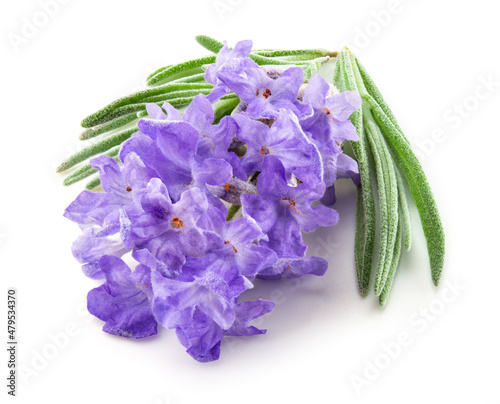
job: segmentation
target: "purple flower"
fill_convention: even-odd
[[[168,103],[145,105],[151,119],[141,119],[138,124],[140,131],[123,144],[120,153],[121,165],[110,157],[102,156],[90,161],[98,169],[104,193],[82,192],[63,214],[80,225],[82,233],[73,244],[72,251],[87,276],[105,282],[88,293],[88,310],[104,322],[104,332],[136,339],[156,334],[158,322],[167,329],[175,329],[178,339],[192,357],[203,363],[219,359],[222,338],[226,336],[250,336],[267,332],[250,325],[253,320],[271,311],[275,303],[262,300],[242,302],[242,293],[253,287],[253,279],[297,278],[307,274],[321,276],[327,270],[327,263],[323,258],[307,256],[302,233],[338,223],[337,211],[312,202],[334,203],[335,197],[334,181],[339,178],[360,179],[356,162],[343,153],[343,141],[357,139],[355,130],[348,118],[360,105],[359,95],[349,92],[328,96],[329,86],[320,76],[312,76],[303,93],[304,73],[300,67],[270,69],[260,67],[248,57],[252,47],[252,41],[241,41],[231,50],[225,42],[214,63],[206,69],[205,79],[214,86],[209,96],[197,95],[183,113]],[[226,116],[215,126],[213,103],[231,90],[242,101],[231,116]],[[242,206],[243,216],[226,221],[227,209],[225,202]],[[138,264],[132,271],[120,257],[130,252]]]
[[[140,265],[132,272],[126,264],[119,258],[111,256],[103,256],[99,262],[100,266],[106,277],[106,282],[101,286],[90,291],[88,295],[88,309],[91,314],[106,322],[103,328],[105,332],[134,339],[143,338],[157,333],[157,324],[152,311],[152,298],[151,271],[147,267]]]
[[[297,259],[281,258],[275,264],[260,271],[257,277],[261,279],[279,279],[283,278],[287,279],[298,278],[304,275],[311,275],[322,276],[326,272],[328,265],[327,261],[324,258],[309,256]]]
[[[354,125],[348,119],[352,113],[360,107],[361,103],[361,98],[357,93],[350,91],[346,91],[327,97],[329,86],[321,76],[315,74],[310,78],[303,95],[303,101],[313,107],[315,114],[300,121],[303,129],[311,134],[312,138],[319,144],[320,149],[325,148],[329,148],[339,151],[338,145],[334,142],[348,140],[357,141],[358,139]]]
[[[311,106],[297,100],[300,87],[304,81],[304,71],[298,67],[287,68],[278,78],[271,78],[266,71],[249,58],[230,59],[219,69],[217,76],[229,89],[235,92],[246,105],[245,114],[252,118],[261,118],[274,119],[278,117],[278,112],[280,108],[288,109],[301,119],[311,116],[313,112]]]
[[[72,249],[73,254],[77,261],[83,264],[82,268],[86,276],[96,279],[101,279],[105,276],[100,269],[98,262],[103,255],[121,256],[130,250],[130,246],[125,246],[122,240],[130,231],[130,224],[127,214],[131,215],[138,210],[137,201],[137,196],[147,185],[154,173],[148,169],[135,153],[131,153],[126,156],[123,165],[119,166],[115,160],[104,155],[91,160],[91,164],[99,170],[104,193],[95,193],[88,191],[83,191],[68,207],[64,212],[64,216],[80,224],[83,232],[73,244]]]
[[[167,187],[170,195],[174,201],[179,200],[180,196],[187,188],[196,187],[204,190],[210,202],[222,210],[226,209],[221,202],[206,190],[206,184],[215,185],[227,183],[232,176],[232,166],[224,160],[217,158],[209,158],[203,159],[196,155],[199,139],[199,132],[190,124],[183,121],[155,120],[148,119],[139,121],[140,132],[124,143],[120,152],[120,158],[124,158],[130,153],[137,153],[145,163],[148,168],[152,169]]]
[[[167,120],[180,121],[182,120],[182,116],[180,112],[168,102],[165,102],[161,107],[155,103],[146,103],[146,110],[151,119],[158,120]]]
[[[288,110],[280,109],[277,114],[277,118],[270,128],[265,124],[249,118],[240,114],[234,117],[239,127],[238,138],[247,143],[247,151],[240,161],[248,174],[257,171],[261,171],[263,162],[266,156],[271,155],[276,156],[282,163],[289,179],[292,173],[302,181],[312,186],[320,182],[323,175],[323,169],[320,155],[315,145],[311,143],[303,131],[295,115]]]
[[[243,181],[237,178],[233,177],[226,184],[218,186],[213,186],[207,185],[207,187],[213,195],[231,204],[237,205],[241,205],[241,194],[257,194],[256,186],[251,183],[247,181]]]
[[[301,231],[310,232],[321,226],[331,226],[337,223],[338,215],[335,210],[319,205],[313,208],[309,205],[323,195],[325,188],[323,183],[318,184],[315,188],[310,188],[304,183],[298,184],[295,188],[287,184],[284,166],[275,156],[267,156],[264,160],[261,174],[259,175],[257,187],[259,195],[242,195],[243,214],[252,218],[258,223],[264,233],[268,235],[269,241],[261,241],[261,244],[274,250],[280,258],[302,258],[306,249],[302,239]]]
[[[234,306],[235,319],[232,325],[228,330],[224,330],[199,309],[195,309],[190,322],[183,326],[176,327],[176,333],[181,344],[187,348],[187,353],[200,362],[207,362],[219,359],[221,340],[225,335],[232,336],[248,336],[267,333],[266,331],[249,325],[252,320],[261,316],[271,311],[274,306],[274,302],[260,300],[241,303]]]
[[[218,125],[213,125],[214,115],[213,107],[205,96],[201,94],[196,96],[186,110],[183,116],[183,120],[191,124],[199,133],[199,139],[197,151],[197,155],[204,159],[209,158],[215,158],[227,161],[232,167],[233,171],[233,175],[242,180],[246,180],[246,175],[236,154],[228,151],[232,140],[236,135],[238,128],[232,117],[227,116],[222,119]]]
[[[130,251],[130,248],[125,247],[122,238],[123,231],[119,231],[127,224],[119,223],[121,224],[110,224],[103,227],[97,226],[88,227],[84,229],[82,234],[76,239],[72,246],[72,252],[77,261],[82,264],[82,269],[85,275],[92,279],[103,279],[105,276],[100,267],[99,262],[102,256],[109,255],[120,257]]]
[[[354,126],[348,119],[351,114],[361,106],[361,99],[356,92],[346,91],[327,97],[330,87],[322,77],[316,74],[310,78],[303,95],[303,100],[313,106],[314,115],[301,121],[302,127],[320,151],[324,169],[324,175],[323,179],[327,188],[321,201],[328,206],[336,201],[334,183],[338,178],[352,178],[355,183],[359,183],[359,175],[356,161],[341,152],[344,140],[358,141],[358,137]]]
[[[209,362],[219,359],[220,351],[221,341],[225,334],[225,330],[218,326],[218,324],[196,307],[190,314],[184,325],[175,327],[177,336],[180,343],[186,348],[186,352],[199,362]]]
[[[209,213],[205,215],[198,221],[198,225],[203,228],[217,233],[224,241],[224,248],[214,252],[203,259],[205,267],[212,266],[216,266],[222,268],[226,271],[237,270],[239,274],[249,279],[253,279],[261,269],[274,264],[277,259],[276,253],[272,250],[257,243],[261,239],[267,240],[267,236],[262,231],[258,224],[252,219],[248,217],[242,217],[238,219],[227,222],[221,212],[216,209],[212,209]]]
[[[228,151],[233,138],[235,137],[238,127],[232,118],[228,116],[222,118],[221,122],[217,125],[213,125],[214,117],[214,113],[212,105],[205,95],[199,94],[193,100],[186,109],[183,116],[172,106],[166,101],[161,108],[156,104],[147,104],[146,108],[150,117],[156,120],[183,121],[191,124],[193,128],[197,130],[199,134],[199,139],[196,152],[196,155],[204,159],[209,158],[213,158],[222,159],[228,162],[233,168],[233,175],[243,180],[246,180],[246,175],[236,154]],[[163,112],[163,110],[167,111],[168,115]]]
[[[153,309],[156,319],[165,327],[171,329],[191,323],[195,309],[198,309],[225,330],[229,329],[235,320],[235,314],[233,308],[233,299],[222,296],[216,292],[223,289],[227,292],[229,288],[228,282],[231,282],[230,276],[226,275],[212,280],[212,284],[206,286],[196,280],[189,282],[184,282],[177,280],[166,278],[157,272],[153,272],[152,275],[154,296]],[[215,284],[219,286],[214,293],[214,288]]]
[[[123,160],[124,164],[120,166],[113,158],[103,155],[93,159],[90,162],[93,167],[98,169],[100,174],[100,178],[104,193],[96,193],[88,191],[83,191],[66,209],[64,213],[65,217],[79,224],[84,228],[88,225],[104,225],[104,223],[117,223],[119,219],[119,209],[126,209],[133,206],[135,201],[134,197],[141,189],[145,188],[149,181],[156,174],[146,166],[136,153],[130,152]]]
[[[187,256],[192,257],[201,257],[214,250],[222,248],[223,242],[217,234],[199,228],[196,223],[201,216],[205,213],[209,206],[205,194],[198,188],[190,188],[182,193],[178,202],[173,203],[165,186],[159,179],[153,178],[150,182],[141,199],[142,214],[130,217],[131,225],[131,230],[128,238],[124,240],[127,246],[135,245],[135,250],[146,249],[157,260],[166,265],[156,264],[157,269],[161,269],[165,276],[176,277],[185,261]],[[146,259],[150,259],[150,255],[138,255]],[[151,261],[142,263],[151,266]]]
[[[234,48],[230,50],[225,40],[224,45],[217,55],[216,62],[208,67],[205,73],[205,80],[215,86],[209,95],[208,100],[213,103],[229,92],[229,89],[218,79],[217,74],[222,65],[232,59],[245,58],[251,51],[253,44],[251,40],[245,40],[238,42]]]
[[[326,189],[321,201],[325,205],[329,206],[334,204],[336,200],[335,187],[333,183],[336,179],[347,178],[351,178],[356,185],[360,183],[360,179],[358,165],[355,160],[343,153],[341,153],[335,156],[327,158],[323,156],[323,160],[325,168],[325,184],[331,184]],[[336,173],[331,176],[335,179],[328,182],[327,174],[328,168],[325,167],[328,165],[330,166],[330,170]]]
[[[251,321],[269,312],[274,308],[275,304],[274,302],[258,299],[260,300],[240,303],[235,306],[234,310],[236,315],[234,323],[226,333],[226,335],[235,336],[249,336],[259,334],[265,334],[267,330],[262,330],[249,325]]]
[[[251,320],[272,310],[274,303],[266,301],[260,301],[236,304],[236,298],[241,289],[233,293],[227,294],[228,290],[236,290],[229,285],[238,278],[237,271],[222,271],[214,272],[208,268],[203,276],[199,276],[189,283],[165,278],[156,272],[152,274],[154,297],[153,309],[156,319],[166,328],[175,329],[179,340],[187,349],[188,353],[201,363],[218,359],[220,351],[220,343],[224,335],[232,335],[247,336],[266,332],[248,325]]]

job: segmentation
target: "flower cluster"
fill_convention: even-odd
[[[179,340],[191,356],[202,363],[219,358],[221,340],[225,336],[249,336],[266,332],[251,325],[252,320],[272,310],[274,302],[260,300],[239,302],[239,296],[252,286],[252,279],[296,278],[306,274],[324,275],[328,262],[318,257],[307,256],[301,232],[312,232],[320,226],[332,226],[338,222],[338,213],[328,206],[335,202],[334,181],[339,178],[358,180],[357,163],[342,152],[343,140],[356,140],[356,132],[348,117],[361,105],[359,96],[352,92],[337,93],[317,74],[305,81],[303,70],[297,66],[275,71],[259,66],[247,56],[252,48],[252,41],[241,41],[231,50],[226,44],[218,54],[216,62],[207,68],[205,79],[214,86],[209,96],[198,95],[182,114],[168,103],[161,105],[149,104],[147,108],[149,118],[138,121],[139,131],[123,144],[119,157],[122,164],[107,156],[96,157],[90,164],[99,170],[103,193],[83,191],[65,211],[65,216],[80,225],[82,232],[73,245],[73,253],[88,277],[105,282],[88,293],[88,310],[105,323],[103,331],[135,339],[156,335],[158,324],[176,331]],[[232,91],[242,100],[231,116],[225,116],[215,125],[213,104]],[[227,221],[228,207],[241,204],[242,216]],[[123,259],[131,263],[134,259],[133,270]],[[311,204],[320,199],[324,204]]]

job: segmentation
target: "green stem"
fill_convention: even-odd
[[[236,107],[240,103],[240,99],[236,97],[231,99],[221,100],[217,102],[213,105],[214,113],[214,119],[213,124],[218,124],[223,117],[231,114],[231,113]]]
[[[241,207],[241,205],[233,205],[229,208],[228,213],[226,220],[227,222],[233,219],[234,217]]]

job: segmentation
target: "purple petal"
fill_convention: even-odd
[[[327,82],[318,74],[314,74],[309,78],[308,83],[304,91],[303,96],[303,101],[308,104],[312,105],[314,108],[319,109],[323,108],[325,106],[326,96],[330,88]]]
[[[259,334],[265,334],[267,330],[261,330],[253,326],[249,326],[249,322],[269,312],[274,308],[275,304],[274,302],[262,300],[260,300],[240,303],[235,307],[236,319],[231,328],[227,331],[226,335],[235,336],[249,336]]]
[[[360,96],[356,92],[350,91],[345,91],[326,98],[326,107],[328,108],[335,119],[343,122],[347,121],[351,114],[359,108],[361,104],[361,100]]]
[[[127,265],[119,258],[110,256],[105,256],[98,262],[106,277],[106,283],[90,291],[88,295],[88,311],[105,322],[103,331],[113,334],[135,339],[146,337],[157,333],[157,324],[152,313],[151,303],[152,293],[149,268],[142,266],[138,266],[135,271],[131,272]]]
[[[224,330],[200,310],[195,310],[192,316],[190,323],[176,328],[176,333],[179,340],[182,345],[187,348],[186,352],[199,362],[209,362],[219,359],[221,341],[224,335]]]

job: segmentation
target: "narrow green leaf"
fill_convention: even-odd
[[[388,144],[394,159],[404,175],[416,204],[427,241],[427,245],[433,282],[437,286],[439,282],[443,268],[445,251],[445,236],[437,206],[426,176],[410,145],[396,123],[391,111],[385,103],[377,89],[376,100],[369,92],[364,85],[359,94],[370,104],[375,118]],[[377,100],[381,101],[384,107],[380,106]],[[370,85],[373,91],[374,85]],[[355,64],[357,70],[358,63]]]
[[[203,35],[199,35],[195,37],[195,38],[198,43],[206,49],[216,54],[217,54],[224,45],[223,43],[207,36]]]
[[[181,98],[194,97],[199,94],[208,95],[213,89],[201,89],[197,90],[189,90],[177,91],[166,94],[163,94],[146,98],[141,101],[145,103],[150,103],[163,101],[163,102],[167,101],[171,99]]]
[[[207,89],[212,88],[212,85],[207,83],[187,83],[178,82],[174,83],[168,83],[164,85],[153,88],[143,90],[117,99],[98,111],[84,118],[80,125],[86,128],[90,128],[102,122],[104,118],[120,107],[138,103],[144,99],[153,96],[179,91],[186,90]]]
[[[404,235],[404,242],[406,251],[409,251],[411,249],[412,241],[412,232],[411,217],[408,202],[406,195],[405,186],[404,181],[398,168],[395,165],[395,170],[398,186],[400,206],[400,212],[402,216],[403,221]]]
[[[379,256],[377,264],[378,269],[377,271],[375,285],[375,292],[378,296],[380,293],[381,285],[384,272],[384,268],[387,257],[387,253],[389,226],[389,216],[387,200],[388,184],[387,162],[385,160],[385,155],[376,139],[377,135],[376,130],[376,126],[373,122],[365,120],[366,131],[371,150],[375,163],[378,192],[378,198],[380,214],[380,220],[379,225],[380,231],[379,236],[380,240],[379,249]]]
[[[80,181],[97,172],[98,170],[93,168],[90,164],[88,164],[75,171],[75,172],[64,179],[63,184],[64,186],[68,186]]]
[[[214,63],[216,59],[216,55],[211,55],[201,58],[195,59],[172,66],[164,70],[158,72],[150,77],[147,81],[147,85],[152,86],[158,85],[160,82],[170,81],[195,74],[202,73],[201,67],[204,65]]]
[[[407,182],[418,209],[422,225],[427,241],[427,247],[429,256],[433,283],[438,286],[443,267],[445,251],[445,236],[436,202],[426,176],[420,163],[414,153],[409,144],[399,131],[385,115],[375,114],[374,115],[391,149],[393,155]],[[376,102],[371,98],[371,103]],[[372,97],[367,96],[368,100]]]
[[[382,307],[386,305],[394,282],[395,277],[399,264],[401,255],[402,247],[403,221],[400,216],[404,216],[402,211],[400,212],[398,224],[398,228],[397,232],[393,258],[387,280],[381,293],[379,297],[379,303]]]
[[[364,123],[367,128],[367,132],[371,149],[376,165],[379,199],[379,203],[381,211],[380,220],[380,239],[378,267],[375,284],[375,291],[376,295],[380,295],[386,281],[391,265],[398,224],[398,196],[397,181],[392,157],[386,144],[383,135],[372,114],[370,105],[364,98],[362,101],[363,117]],[[362,95],[367,92],[356,64],[354,56],[351,53],[349,56],[352,64],[353,72],[359,92]],[[383,178],[379,178],[382,174]]]
[[[319,56],[319,55],[315,53],[311,53],[309,54],[305,54],[289,56],[284,56],[275,58],[275,60],[284,61],[289,62],[287,63],[292,64],[298,62],[304,63],[305,62],[310,62],[316,60],[329,60],[332,58],[329,56]]]
[[[105,152],[114,147],[122,143],[126,140],[131,137],[132,134],[138,131],[137,128],[131,128],[133,129],[126,130],[107,137],[100,141],[74,154],[63,162],[56,170],[56,172],[61,172],[65,171],[70,168],[91,157]]]
[[[366,223],[366,217],[365,204],[363,198],[363,189],[361,183],[357,187],[356,216],[356,221],[355,244],[354,248],[355,254],[355,264],[359,290],[363,296],[368,292],[369,282],[369,277],[367,282],[365,281],[364,276],[365,245],[366,231],[365,225]]]
[[[175,80],[173,80],[169,83],[192,83],[203,82],[207,84],[210,84],[205,82],[205,73],[198,73],[190,76],[183,77]]]
[[[291,62],[284,60],[280,60],[275,58],[271,58],[259,55],[260,54],[250,53],[248,57],[253,60],[259,65],[276,65],[291,66],[295,64],[299,64],[304,62],[292,63]]]
[[[151,102],[142,102],[140,103],[132,104],[117,108],[104,117],[97,121],[96,124],[101,124],[116,118],[130,113],[134,113],[146,110],[146,105]],[[194,96],[171,98],[167,97],[157,97],[162,99],[151,103],[155,103],[160,106],[165,102],[169,102],[172,106],[177,107],[188,105],[194,98]]]
[[[99,176],[97,176],[94,178],[86,184],[85,188],[88,190],[92,190],[100,186],[101,184],[101,182]]]
[[[159,68],[151,73],[147,76],[146,81],[148,80],[152,77],[165,70],[173,66],[174,65],[170,64]]]
[[[88,129],[81,133],[79,140],[87,140],[102,134],[122,127],[138,119],[136,113],[132,113],[130,114],[124,115],[105,124],[100,125],[96,127]]]
[[[387,279],[391,266],[398,225],[398,196],[397,181],[394,166],[392,162],[392,158],[380,130],[374,121],[370,112],[364,109],[363,113],[369,141],[376,167],[379,196],[379,204],[381,213],[380,218],[381,225],[378,268],[375,285],[375,291],[376,295],[380,295]]]
[[[308,60],[320,57],[328,56],[333,57],[337,56],[338,52],[333,52],[323,49],[317,48],[319,49],[308,49],[286,50],[256,50],[252,52],[259,55],[267,57],[278,57],[282,58],[291,57],[304,57],[303,61],[304,60]]]
[[[363,80],[364,86],[367,91],[373,98],[391,121],[393,124],[400,132],[404,137],[403,132],[396,119],[392,111],[386,103],[382,95],[372,79],[364,67],[357,58],[354,58],[356,63],[357,69]]]

